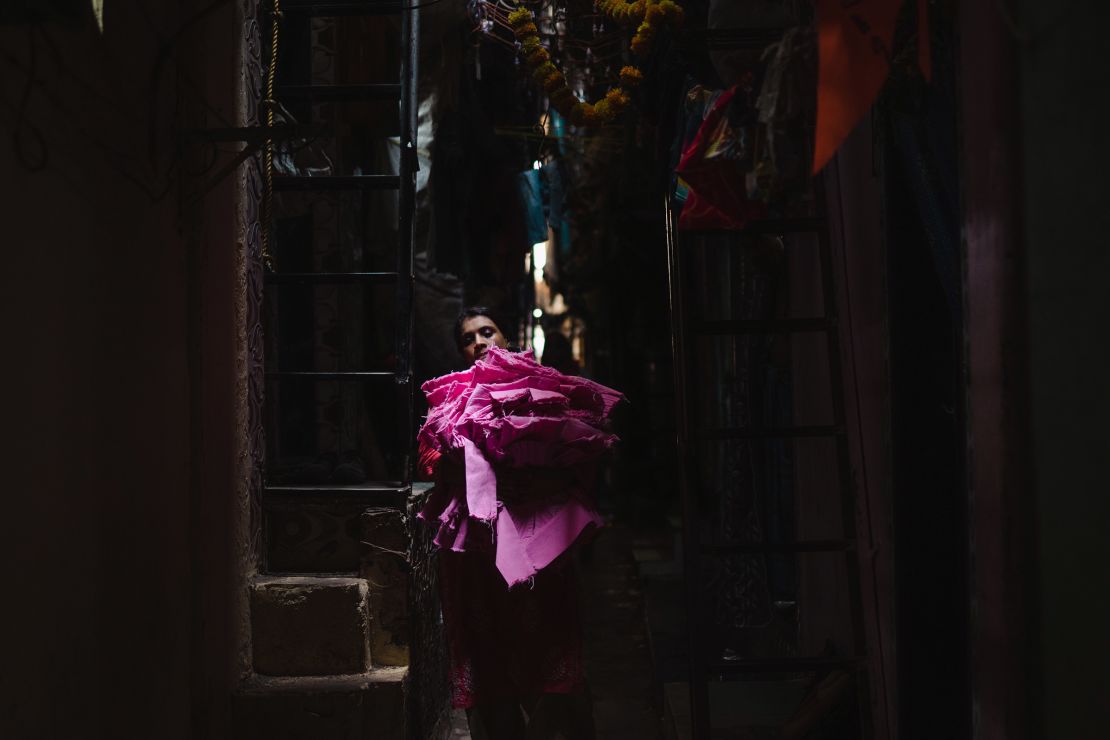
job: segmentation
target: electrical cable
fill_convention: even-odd
[[[12,137],[12,141],[16,156],[22,166],[32,173],[44,170],[49,162],[49,154],[43,134],[29,122],[27,114],[37,69],[37,61],[36,48],[32,31],[28,32],[29,54],[29,68],[26,81],[17,107],[15,124]],[[32,156],[24,146],[23,137],[21,133],[25,128],[31,136],[38,150],[36,159]]]

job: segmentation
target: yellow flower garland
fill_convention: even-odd
[[[632,52],[643,57],[649,52],[659,24],[665,21],[674,25],[680,25],[684,18],[684,11],[672,0],[637,0],[630,2],[623,0],[599,0],[597,6],[599,10],[611,19],[624,25],[638,25],[631,43]]]
[[[508,20],[520,44],[520,54],[524,57],[533,77],[543,88],[553,106],[574,125],[599,126],[611,122],[627,107],[631,99],[625,89],[638,85],[643,79],[643,73],[635,66],[625,66],[620,71],[621,85],[610,89],[603,98],[593,103],[580,101],[566,83],[566,78],[551,60],[550,53],[543,47],[532,11],[522,7],[509,13]],[[660,23],[667,22],[676,25],[683,20],[683,10],[671,0],[639,0],[629,3],[624,0],[600,0],[597,7],[610,18],[625,25],[635,22],[638,26],[631,43],[631,49],[638,56],[645,56],[650,49]]]

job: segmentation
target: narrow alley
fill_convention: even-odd
[[[1110,726],[1110,495],[1110,271],[1105,38],[1110,2],[906,0],[0,0],[0,268],[5,507],[0,740],[1100,740]]]

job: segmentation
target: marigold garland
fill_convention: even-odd
[[[619,73],[621,85],[608,90],[603,98],[594,103],[580,101],[567,84],[564,74],[552,62],[550,54],[542,44],[532,10],[521,7],[509,13],[508,20],[520,44],[520,51],[531,72],[533,79],[542,86],[553,107],[574,125],[597,126],[612,122],[628,105],[631,99],[625,89],[634,87],[643,81],[643,73],[634,66],[624,66]],[[660,24],[665,22],[677,25],[683,20],[683,10],[672,0],[636,0],[630,3],[623,0],[599,0],[598,9],[616,22],[626,25],[638,24],[630,47],[637,56],[643,57],[649,52]]]
[[[643,79],[643,74],[639,69],[633,66],[623,66],[619,74],[622,86],[627,87],[634,87],[640,84]]]
[[[623,0],[599,0],[597,6],[599,10],[611,19],[624,25],[637,25],[631,44],[631,49],[637,56],[644,56],[649,52],[659,25],[665,22],[676,26],[681,24],[684,19],[684,11],[672,0],[636,0],[630,3]]]

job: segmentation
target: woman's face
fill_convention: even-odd
[[[472,365],[485,356],[491,346],[505,348],[508,342],[495,323],[488,316],[480,315],[466,318],[460,328],[460,350],[468,365]]]

